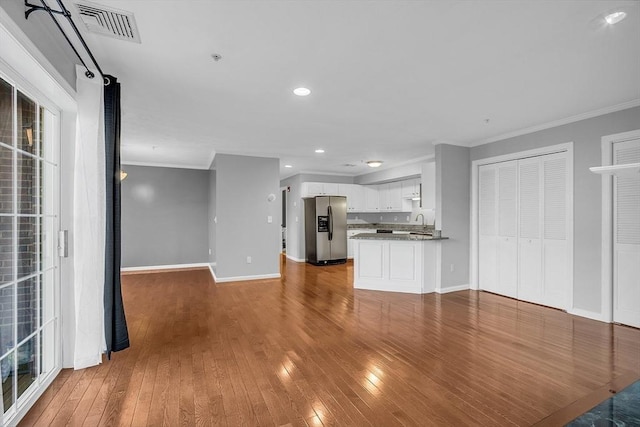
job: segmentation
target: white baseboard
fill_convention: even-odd
[[[286,257],[286,258],[296,262],[306,262],[306,259],[302,259],[296,258],[287,254]]]
[[[209,263],[208,266],[209,269],[212,277],[215,282],[215,273],[214,268],[216,265],[215,261],[214,263]]]
[[[578,316],[607,323],[611,323],[609,319],[606,319],[604,315],[601,313],[576,308],[572,308],[568,310],[567,309],[567,313]]]
[[[260,275],[243,276],[225,277],[221,278],[216,276],[212,268],[211,272],[216,283],[220,283],[242,281],[260,280],[267,279],[278,279],[282,277],[280,273]]]
[[[144,266],[132,267],[125,267],[121,268],[121,272],[135,272],[151,270],[160,270],[179,269],[202,268],[206,268],[210,265],[207,263],[194,263],[190,264],[186,264],[164,265]]]
[[[469,290],[470,288],[469,284],[466,284],[462,285],[454,286],[442,288],[438,288],[434,291],[437,293],[442,294],[459,291],[464,290]]]

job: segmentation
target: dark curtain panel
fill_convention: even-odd
[[[120,269],[121,265],[121,217],[120,142],[121,119],[120,100],[120,85],[115,77],[107,76],[109,84],[105,86],[104,98],[105,122],[106,178],[106,196],[107,200],[106,223],[106,253],[104,303],[105,331],[107,355],[110,359],[111,351],[119,351],[129,347],[129,339],[121,291]]]

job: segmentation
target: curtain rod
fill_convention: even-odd
[[[81,56],[56,18],[55,14],[63,15],[67,19],[91,60],[104,80],[105,85],[109,85],[109,79],[105,76],[95,58],[71,17],[71,13],[69,11],[64,5],[61,0],[56,0],[61,10],[57,10],[51,9],[45,0],[40,0],[41,6],[32,4],[25,0],[25,5],[27,9],[25,12],[25,19],[28,19],[31,13],[42,10],[46,11],[54,22],[86,70],[85,75],[89,78],[94,78],[95,74],[90,70]]]

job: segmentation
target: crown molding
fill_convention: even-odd
[[[506,133],[492,137],[476,142],[469,143],[468,147],[474,147],[503,140],[552,128],[611,113],[640,106],[640,99],[634,99],[634,100],[595,110],[549,122],[518,130]]]
[[[126,166],[137,166],[156,167],[171,168],[182,169],[205,170],[209,170],[209,166],[198,165],[182,164],[176,164],[160,162],[155,162],[133,161],[125,161],[121,161],[121,165]]]

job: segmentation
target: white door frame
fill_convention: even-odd
[[[471,167],[471,222],[470,227],[471,231],[470,240],[470,289],[479,290],[479,282],[478,278],[479,270],[479,249],[478,245],[479,241],[478,233],[479,229],[478,219],[479,199],[478,193],[479,187],[478,171],[480,166],[490,164],[531,157],[562,152],[567,152],[567,171],[568,187],[573,192],[573,142],[559,144],[543,147],[486,158],[473,161]],[[568,266],[570,286],[569,297],[569,307],[565,308],[570,311],[573,307],[573,259],[573,196],[567,200],[568,219],[567,228],[567,236],[569,255],[569,266]]]
[[[607,174],[602,174],[602,242],[601,281],[602,285],[601,292],[601,320],[607,322],[613,322],[613,250],[613,175]],[[601,139],[602,161],[602,166],[608,166],[613,164],[613,144],[633,139],[640,138],[640,129],[631,131],[603,136]]]

